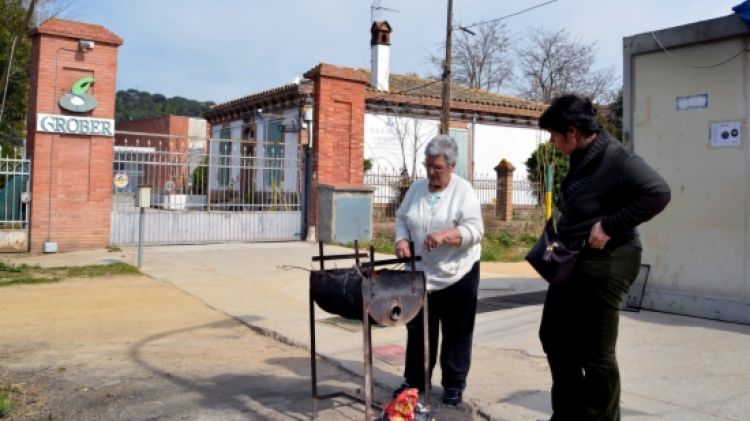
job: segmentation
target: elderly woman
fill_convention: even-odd
[[[560,239],[567,244],[585,244],[577,259],[571,277],[563,283],[550,285],[544,306],[540,331],[540,338],[549,363],[553,381],[551,395],[554,421],[620,421],[620,380],[615,350],[618,333],[619,309],[627,292],[637,275],[640,267],[641,245],[636,227],[661,212],[670,200],[670,189],[661,176],[638,156],[609,135],[597,122],[595,110],[590,100],[574,95],[567,95],[555,99],[539,119],[539,126],[550,132],[550,141],[560,152],[570,157],[570,167],[562,182],[556,206],[560,215],[557,226]]]
[[[470,183],[453,173],[457,159],[457,144],[450,136],[438,135],[430,141],[425,150],[425,167],[428,178],[415,181],[408,190],[397,213],[396,234],[396,256],[410,257],[409,240],[414,241],[416,254],[423,257],[417,268],[424,271],[427,282],[428,295],[430,374],[435,367],[438,341],[438,329],[442,329],[441,361],[443,396],[443,403],[456,405],[461,402],[470,365],[479,278],[480,242],[484,231],[480,204]],[[403,384],[394,392],[394,396],[406,388],[414,387],[424,392],[423,314],[421,313],[407,324],[407,350]]]

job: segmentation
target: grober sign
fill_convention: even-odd
[[[114,136],[114,119],[102,119],[83,117],[43,114],[37,114],[37,131],[42,132],[83,135]]]

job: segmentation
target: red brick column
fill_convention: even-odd
[[[350,68],[339,67],[322,63],[306,73],[305,77],[314,81],[313,152],[313,182],[311,207],[308,221],[313,225],[317,225],[317,184],[342,185],[362,185],[363,181],[365,92],[365,86],[368,80],[368,75]]]
[[[513,201],[512,203],[514,185],[513,180],[513,174],[515,167],[508,161],[504,159],[493,169],[496,171],[497,180],[496,201],[496,209],[495,216],[504,221],[512,221],[513,209]]]
[[[30,78],[27,150],[32,163],[30,217],[30,251],[41,252],[45,242],[56,243],[59,251],[104,247],[109,244],[110,236],[113,137],[107,136],[41,132],[37,130],[38,112],[54,115],[107,119],[114,119],[115,85],[118,49],[123,40],[102,26],[52,19],[32,31],[32,61]],[[97,105],[92,111],[76,113],[62,109],[59,104],[60,97],[69,93],[74,82],[86,76],[93,76],[95,81],[87,93],[96,97]],[[79,40],[94,41],[94,48],[84,52],[79,49]]]

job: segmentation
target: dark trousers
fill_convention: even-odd
[[[587,249],[580,254],[572,278],[565,283],[550,286],[545,301],[540,332],[540,339],[547,356],[553,383],[551,393],[553,413],[551,421],[581,421],[598,420],[615,421],[620,420],[620,378],[615,349],[618,334],[619,310],[630,286],[636,277],[640,266],[641,250],[631,246],[622,246],[612,250],[597,250]]]
[[[442,373],[442,387],[447,388],[457,388],[464,390],[471,361],[472,340],[476,313],[479,278],[479,262],[477,261],[469,272],[456,283],[444,289],[428,293],[430,368],[430,378],[436,363],[439,328],[442,328],[442,342],[440,350],[440,361]],[[421,312],[407,324],[407,339],[406,362],[404,374],[405,380],[412,386],[422,390],[424,386],[424,357],[423,312]]]

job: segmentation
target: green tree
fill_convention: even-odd
[[[553,186],[553,203],[557,198],[560,188],[560,184],[562,180],[567,173],[569,168],[569,158],[564,155],[556,149],[551,143],[546,142],[539,145],[525,163],[529,179],[534,183],[535,192],[540,200],[544,197],[544,192],[546,180],[546,174],[545,169],[546,165],[551,164],[554,166]]]
[[[191,182],[192,186],[191,191],[195,194],[207,194],[208,190],[208,157],[205,157],[197,168],[194,169],[191,175]]]
[[[177,96],[170,98],[158,93],[152,94],[148,92],[131,89],[126,90],[121,90],[116,93],[116,121],[126,121],[170,115],[180,115],[184,116],[197,117],[214,105],[212,101],[201,102]]]
[[[623,103],[623,94],[621,88],[613,101],[608,104],[599,106],[599,123],[609,131],[613,136],[615,138],[623,142],[622,133]]]
[[[6,149],[10,146],[21,145],[26,134],[26,122],[29,80],[28,70],[31,56],[31,41],[26,35],[28,29],[26,19],[27,10],[22,0],[0,0],[0,101],[2,108],[2,115],[0,123],[0,144]],[[5,95],[4,102],[1,98]]]

